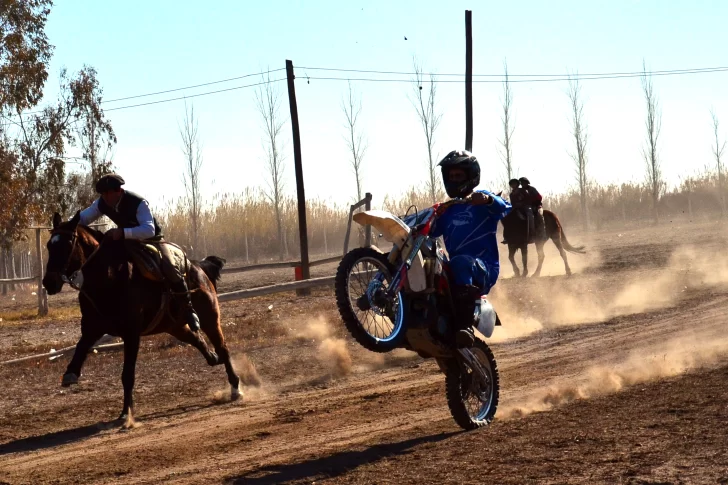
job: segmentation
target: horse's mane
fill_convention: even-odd
[[[78,224],[77,228],[78,227],[80,228],[91,235],[96,241],[100,243],[103,239],[104,237],[104,233],[95,229],[89,227],[81,224]]]

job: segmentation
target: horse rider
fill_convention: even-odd
[[[125,184],[124,178],[117,174],[112,173],[101,176],[95,186],[95,190],[101,196],[80,213],[80,224],[88,225],[105,215],[118,226],[106,232],[105,238],[113,241],[128,240],[135,240],[144,241],[153,238],[150,242],[159,248],[162,258],[161,268],[164,275],[182,306],[186,323],[193,332],[197,332],[200,328],[199,319],[192,305],[191,296],[184,277],[172,258],[168,245],[163,242],[161,228],[152,214],[147,200],[130,191],[124,190],[121,186]]]
[[[531,234],[535,234],[538,239],[543,239],[545,232],[545,223],[542,206],[542,197],[536,188],[531,185],[529,179],[525,177],[521,177],[519,180],[526,195],[526,204],[529,208],[528,213],[530,214],[529,223],[529,231],[534,230]]]
[[[514,209],[521,213],[528,220],[530,210],[527,204],[527,195],[524,189],[520,187],[521,182],[517,179],[509,179],[509,185],[511,189],[509,196],[510,203]],[[504,234],[504,239],[500,242],[503,244],[508,244]]]
[[[495,285],[499,274],[499,259],[496,232],[498,222],[510,211],[511,205],[500,197],[485,190],[473,191],[480,181],[480,167],[476,157],[467,151],[452,151],[439,162],[444,185],[448,196],[454,199],[467,199],[470,203],[453,205],[437,218],[430,234],[434,238],[442,236],[450,258],[449,265],[454,277],[452,292],[456,313],[454,317],[455,343],[459,348],[472,346],[474,342],[473,330],[475,303]]]

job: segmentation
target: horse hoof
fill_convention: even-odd
[[[236,401],[242,398],[242,393],[240,389],[239,385],[236,387],[231,387],[231,401]]]
[[[79,377],[76,374],[72,373],[67,373],[63,375],[61,383],[62,387],[68,387],[72,385],[78,384]]]
[[[117,421],[120,425],[120,430],[128,430],[136,428],[139,426],[135,420],[132,413],[130,412],[128,413],[122,413],[119,417]]]

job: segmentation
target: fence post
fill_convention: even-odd
[[[38,268],[37,294],[38,298],[38,312],[40,316],[45,316],[48,312],[48,304],[45,290],[42,285],[43,275],[43,262],[41,240],[40,236],[41,228],[36,228],[36,256]]]
[[[371,225],[367,225],[365,231],[365,247],[371,246],[372,234],[372,230]],[[372,194],[367,192],[365,195],[366,204],[365,202],[365,210],[367,211],[371,210]]]
[[[344,248],[343,253],[345,256],[348,251],[348,248],[351,229],[352,223],[352,217],[356,206],[355,205],[351,205],[347,224],[347,228],[344,241]]]

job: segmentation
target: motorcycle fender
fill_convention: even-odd
[[[385,240],[392,243],[401,249],[408,239],[411,229],[400,219],[385,211],[377,210],[369,210],[352,215],[353,221],[363,226],[370,225],[374,227],[382,236]]]
[[[483,299],[480,304],[480,313],[478,317],[477,326],[478,331],[487,338],[491,337],[493,333],[497,318],[496,313],[491,303]]]

